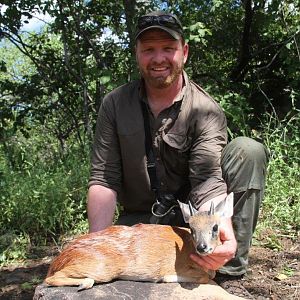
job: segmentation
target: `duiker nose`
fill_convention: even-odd
[[[207,251],[208,247],[206,244],[200,243],[202,244],[197,245],[197,250],[199,253],[203,253]]]

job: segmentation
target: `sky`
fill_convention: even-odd
[[[22,17],[23,22],[23,26],[21,27],[20,32],[34,32],[38,33],[42,30],[43,26],[44,26],[51,22],[54,19],[48,14],[37,13],[30,19],[25,18],[27,17]],[[119,41],[118,37],[113,35],[112,36],[111,30],[107,29],[105,29],[103,34],[100,38],[101,41],[105,40],[108,36],[112,38],[117,42]],[[1,13],[4,13],[7,7],[6,5],[2,5],[0,8]],[[24,19],[28,21],[28,23],[24,23]],[[88,1],[90,0],[86,0],[84,1]]]
[[[21,26],[21,31],[22,31],[33,32],[31,31],[39,32],[42,28],[43,26],[49,22],[51,22],[51,18],[49,14],[43,15],[45,14],[39,13],[38,13],[34,15],[32,19],[28,19],[29,23],[28,24],[24,23],[23,24],[22,28]],[[1,5],[0,7],[1,13],[4,13],[6,10],[7,6],[5,5]],[[23,21],[27,19],[22,17]]]
[[[39,32],[45,24],[46,24],[52,21],[50,15],[38,14],[37,14],[33,16],[33,18],[28,20],[29,22],[28,24],[24,23],[25,24],[21,27],[21,31],[33,32],[31,31]]]

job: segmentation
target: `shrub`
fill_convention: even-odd
[[[265,197],[262,210],[261,219],[259,225],[259,230],[264,230],[267,228],[271,228],[277,236],[281,235],[289,237],[296,237],[300,229],[300,200],[299,202],[300,188],[300,117],[299,110],[293,110],[284,120],[280,121],[275,116],[269,116],[265,127],[262,131],[262,137],[266,145],[271,152],[271,157],[268,168],[268,173]]]
[[[25,140],[19,139],[18,144],[14,145],[16,152],[21,152],[22,161],[18,160],[18,165],[13,167],[2,160],[1,166],[3,179],[1,182],[1,188],[5,191],[1,194],[0,219],[0,234],[5,234],[8,230],[13,231],[18,234],[25,233],[29,235],[32,239],[44,239],[52,235],[65,233],[75,227],[77,223],[86,218],[86,214],[85,210],[86,204],[87,183],[89,170],[89,156],[88,151],[83,151],[74,146],[69,150],[69,154],[59,158],[53,147],[36,148],[32,147],[30,140]]]

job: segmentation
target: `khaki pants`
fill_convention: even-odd
[[[252,139],[245,137],[238,137],[229,143],[222,152],[221,163],[223,173],[223,177],[227,184],[228,192],[234,192],[234,214],[232,218],[234,230],[238,245],[236,257],[230,261],[218,271],[230,275],[240,275],[245,273],[248,263],[248,255],[251,244],[252,237],[257,223],[260,205],[264,194],[267,164],[269,155],[267,149],[261,144]],[[120,216],[116,224],[123,225],[133,225],[139,223],[149,223],[151,214],[129,214]]]
[[[230,275],[241,275],[245,273],[248,265],[248,256],[253,234],[257,223],[259,210],[264,194],[266,177],[267,165],[269,157],[269,152],[263,145],[247,137],[238,137],[228,144],[223,151],[221,161],[223,176],[227,184],[228,192],[234,192],[234,213],[232,218],[234,230],[238,245],[236,257],[230,261],[218,271]]]

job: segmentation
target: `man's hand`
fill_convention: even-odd
[[[235,255],[237,247],[237,243],[234,234],[231,222],[231,219],[225,219],[220,228],[220,235],[221,245],[217,246],[212,254],[206,256],[202,256],[195,254],[191,254],[191,259],[197,263],[197,264],[205,269],[217,270],[233,258]]]

